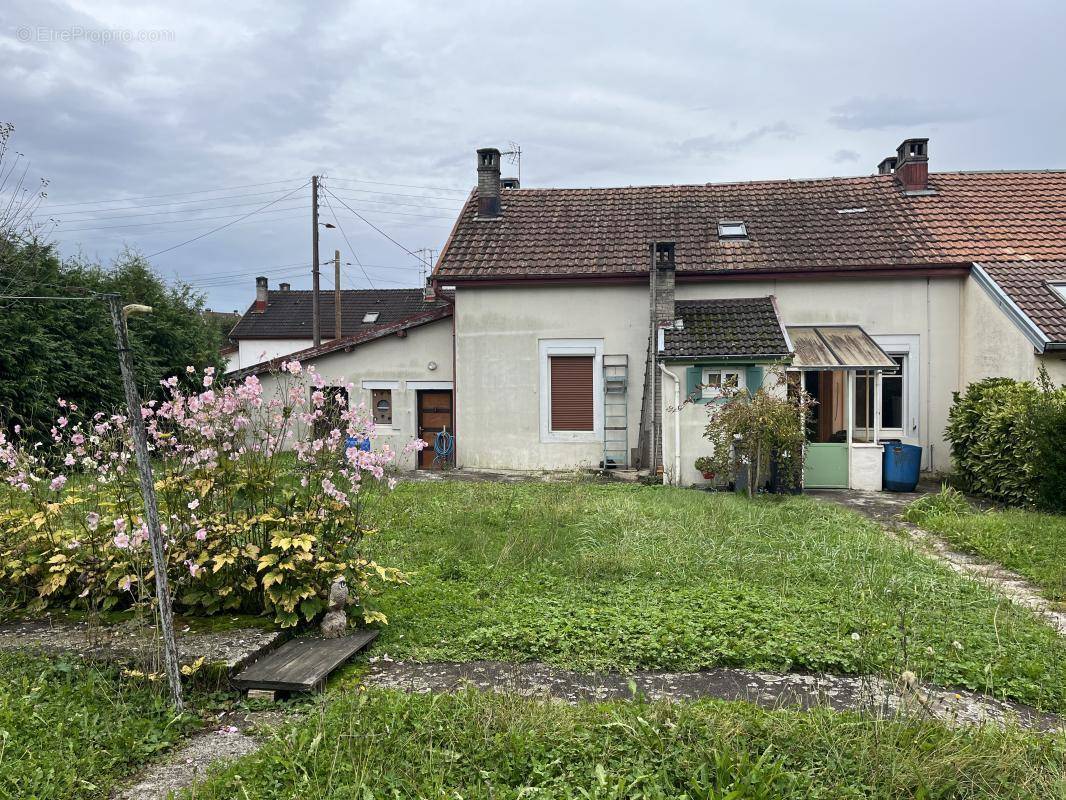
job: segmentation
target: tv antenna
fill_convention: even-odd
[[[510,150],[504,151],[501,155],[509,157],[509,163],[516,164],[517,174],[516,176],[520,185],[521,181],[521,157],[522,153],[521,146],[517,143],[511,140],[509,143]]]

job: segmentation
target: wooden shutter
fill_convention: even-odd
[[[593,380],[594,356],[550,356],[551,418],[551,431],[594,431],[594,397]]]

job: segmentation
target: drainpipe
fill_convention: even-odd
[[[663,374],[671,378],[674,385],[674,479],[674,485],[680,486],[680,475],[681,461],[680,444],[681,440],[680,423],[681,404],[680,395],[680,380],[677,375],[668,370],[661,361],[659,367]],[[664,484],[667,484],[667,477],[664,470]]]

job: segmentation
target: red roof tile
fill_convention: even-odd
[[[996,263],[981,262],[982,267],[1010,298],[1044,333],[1051,342],[1061,343],[1066,342],[1066,300],[1051,287],[1049,283],[1066,283],[1066,261],[1055,262],[1041,261],[1023,261]]]
[[[1011,172],[931,173],[931,195],[905,196],[892,175],[813,180],[594,189],[505,189],[501,217],[491,220],[476,219],[476,195],[465,206],[434,274],[442,281],[523,278],[591,277],[646,273],[649,241],[675,240],[677,272],[794,271],[924,265],[934,266],[1032,259],[1066,259],[1066,172]],[[748,241],[718,241],[718,220],[744,220],[749,235]]]

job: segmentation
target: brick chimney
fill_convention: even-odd
[[[431,277],[427,277],[423,290],[423,301],[427,303],[435,302],[436,298],[435,287]]]
[[[500,151],[495,148],[482,148],[477,150],[478,204],[478,217],[483,218],[494,218],[500,215],[500,194],[501,190],[500,169]]]
[[[644,439],[649,451],[641,459],[654,474],[662,465],[662,446],[663,426],[662,403],[662,375],[657,363],[663,328],[672,326],[676,316],[675,289],[675,242],[653,242],[650,246],[650,329],[648,359],[646,366],[645,410],[650,406],[650,414],[641,416],[651,425]]]
[[[286,282],[281,282],[278,287],[280,292],[286,292],[290,291],[290,284]]]
[[[261,313],[266,310],[268,302],[268,278],[261,276],[256,278],[256,298],[254,308],[254,312]]]
[[[878,174],[883,175],[889,175],[894,174],[897,163],[897,156],[890,156],[883,159],[878,165]]]
[[[905,192],[923,192],[928,190],[928,138],[911,138],[903,141],[898,148],[894,173],[897,180]]]
[[[520,189],[520,180],[516,177],[506,177],[501,179],[501,187],[506,190],[513,189]]]

